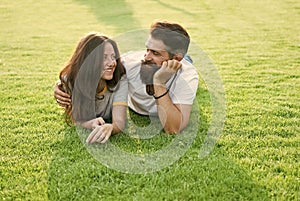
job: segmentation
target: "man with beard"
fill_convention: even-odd
[[[187,52],[190,41],[190,37],[184,28],[178,24],[166,22],[156,22],[151,25],[149,37],[146,42],[146,51],[140,51],[130,52],[122,56],[122,61],[125,67],[128,81],[128,105],[130,109],[139,114],[144,115],[157,115],[166,133],[178,133],[188,124],[194,98],[195,98],[198,85],[198,75],[193,65],[184,58]],[[60,91],[56,85],[54,89],[54,95],[58,102],[62,106],[68,104],[70,100],[67,95]]]

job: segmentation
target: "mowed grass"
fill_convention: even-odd
[[[5,200],[298,200],[300,196],[299,154],[300,136],[300,59],[299,55],[300,45],[300,2],[295,0],[285,1],[222,1],[218,0],[206,1],[165,1],[161,0],[149,1],[120,0],[106,1],[96,1],[70,0],[41,2],[32,0],[18,1],[1,0],[0,5],[0,52],[0,91],[0,124],[1,132],[0,199]],[[79,38],[89,31],[100,31],[112,37],[133,30],[147,28],[155,18],[179,22],[187,28],[193,41],[207,53],[217,66],[226,92],[226,120],[223,131],[214,149],[207,158],[200,159],[198,156],[211,119],[210,93],[201,79],[197,97],[200,111],[200,126],[194,143],[180,159],[170,166],[154,173],[136,174],[124,173],[105,167],[91,156],[81,142],[74,127],[69,127],[65,125],[61,110],[53,99],[53,86],[58,77],[58,73],[70,55]],[[173,137],[161,134],[151,141],[134,139],[123,134],[111,138],[112,142],[125,150],[137,153],[154,151],[172,141]]]

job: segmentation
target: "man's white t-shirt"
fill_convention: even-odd
[[[153,96],[148,95],[146,91],[146,85],[141,82],[140,75],[141,62],[144,57],[145,51],[133,51],[125,54],[121,56],[122,62],[126,69],[126,73],[128,80],[128,105],[131,109],[140,114],[147,115],[157,115],[157,107]],[[174,104],[183,104],[192,105],[197,92],[198,84],[198,75],[196,70],[194,66],[186,60],[184,58],[181,62],[182,66],[175,75],[170,78],[166,84],[166,86],[169,90],[169,94],[171,99]]]

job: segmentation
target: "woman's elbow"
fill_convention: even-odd
[[[126,124],[125,126],[125,121],[123,120],[118,120],[120,121],[116,121],[114,124],[116,125],[114,125],[115,129],[114,128],[115,132],[116,133],[122,132],[125,128]]]

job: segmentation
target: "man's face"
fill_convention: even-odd
[[[160,40],[155,39],[150,36],[152,35],[150,35],[145,44],[147,49],[147,51],[144,57],[145,62],[156,64],[157,66],[161,66],[163,61],[166,61],[170,59],[169,57],[169,53],[166,51],[166,47],[164,43]]]
[[[143,84],[146,84],[146,91],[148,95],[152,95],[154,94],[153,83],[153,76],[156,72],[161,66],[163,62],[168,60],[171,59],[168,52],[166,51],[166,47],[164,43],[160,40],[155,39],[151,37],[151,34],[145,43],[147,50],[146,54],[144,55],[144,59],[141,64],[140,75],[141,81],[142,79]]]

